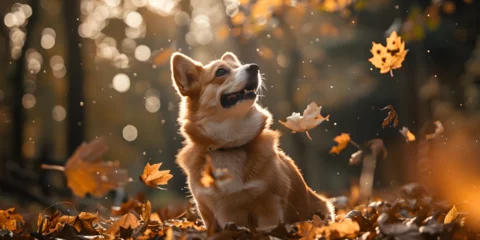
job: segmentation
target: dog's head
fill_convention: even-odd
[[[184,132],[191,138],[196,138],[203,143],[207,140],[213,141],[212,145],[226,147],[243,143],[254,136],[242,136],[240,129],[245,128],[255,129],[255,136],[260,131],[257,126],[264,127],[268,113],[256,104],[262,80],[260,74],[258,64],[242,64],[233,53],[227,52],[219,59],[204,65],[180,53],[174,53],[171,58],[171,67],[173,84],[182,99],[180,122]],[[254,132],[246,131],[250,135],[254,135]],[[225,136],[230,133],[237,136]]]

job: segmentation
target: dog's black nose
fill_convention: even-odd
[[[251,64],[247,67],[246,71],[250,74],[258,74],[259,68],[257,64]]]

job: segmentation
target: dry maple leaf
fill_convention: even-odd
[[[334,140],[334,141],[338,143],[338,145],[332,147],[329,153],[332,154],[340,154],[340,152],[344,150],[348,145],[350,141],[350,135],[346,133],[342,133],[342,134],[335,137]]]
[[[18,214],[15,214],[15,208],[10,208],[6,210],[0,210],[0,230],[8,230],[14,233],[20,232],[22,229],[25,222],[22,216]]]
[[[390,72],[390,74],[393,78],[393,69],[397,69],[401,67],[404,60],[408,51],[409,50],[405,50],[405,42],[401,40],[401,38],[394,30],[386,40],[387,44],[384,46],[378,43],[372,42],[371,52],[373,56],[369,60],[375,67],[380,69],[380,73],[385,73]]]
[[[126,170],[119,168],[118,162],[104,162],[100,159],[102,155],[106,153],[108,149],[108,147],[102,138],[98,138],[89,143],[84,143],[79,147],[76,150],[68,160],[65,166],[47,165],[42,165],[42,169],[47,169],[63,171],[67,179],[67,185],[77,197],[84,197],[88,192],[94,196],[101,197],[109,191],[118,187],[128,180],[128,175]]]
[[[425,136],[427,140],[434,139],[440,136],[444,132],[444,128],[442,123],[438,120],[434,122],[436,128],[435,129],[434,133],[430,134],[428,134]]]
[[[379,110],[389,110],[387,117],[384,120],[382,124],[382,127],[385,127],[389,125],[393,125],[394,128],[397,127],[398,123],[399,122],[397,113],[392,105],[389,105]]]
[[[318,106],[315,102],[311,102],[304,111],[302,116],[298,113],[293,112],[292,115],[286,118],[287,122],[279,121],[279,122],[286,127],[292,130],[293,133],[300,132],[305,132],[310,140],[312,139],[307,131],[321,124],[324,120],[329,121],[329,114],[325,117],[322,116],[321,113],[322,106]]]
[[[202,185],[203,186],[207,188],[211,187],[216,190],[218,188],[218,184],[220,184],[223,182],[230,180],[232,177],[230,173],[229,173],[227,169],[214,169],[212,163],[210,155],[206,155],[206,159],[204,169],[201,174],[201,178],[200,181]]]
[[[145,185],[149,186],[150,187],[157,188],[159,184],[160,185],[165,185],[169,182],[168,181],[174,176],[170,174],[170,170],[165,170],[159,171],[160,166],[161,167],[162,163],[159,163],[151,165],[148,162],[144,169],[143,174],[139,177],[141,181],[145,183]]]
[[[118,224],[120,228],[121,227],[125,229],[135,229],[140,225],[139,223],[139,219],[132,213],[127,213],[118,220]]]
[[[414,139],[416,139],[414,134],[410,132],[410,131],[407,127],[403,127],[399,132],[404,136],[407,142],[412,142],[416,140]]]

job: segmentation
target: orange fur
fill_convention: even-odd
[[[288,223],[309,219],[316,211],[329,219],[333,219],[333,206],[327,199],[313,192],[307,185],[295,164],[278,146],[280,132],[270,129],[272,121],[271,114],[256,103],[256,99],[240,101],[230,108],[221,107],[220,95],[241,90],[247,80],[245,73],[247,65],[242,65],[233,53],[227,53],[219,59],[204,66],[182,54],[176,52],[171,59],[173,84],[182,98],[179,121],[182,134],[185,138],[184,146],[177,155],[177,162],[187,175],[187,182],[196,203],[197,208],[207,227],[222,227],[228,222],[233,222],[239,225],[266,228],[274,227],[281,222]],[[233,177],[217,190],[207,189],[201,185],[200,180],[207,154],[211,157],[214,168],[226,168]],[[216,78],[215,73],[219,67],[227,69],[229,74]]]

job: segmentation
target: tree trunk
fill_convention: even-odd
[[[64,0],[64,9],[66,24],[67,48],[68,55],[67,58],[68,84],[68,97],[67,104],[68,108],[67,123],[67,152],[70,156],[84,139],[84,128],[85,124],[84,119],[84,109],[80,104],[83,100],[83,81],[84,81],[82,65],[80,38],[78,34],[78,27],[79,23],[78,19],[80,15],[80,0]]]

